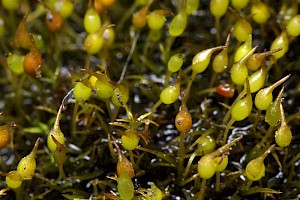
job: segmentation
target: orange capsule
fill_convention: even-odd
[[[175,121],[175,125],[177,129],[180,133],[188,133],[192,126],[192,119],[191,115],[188,110],[184,102],[183,104],[182,102],[181,109],[177,115],[176,116]]]
[[[5,148],[9,141],[9,132],[8,127],[7,125],[4,125],[0,126],[0,149]]]
[[[46,15],[46,22],[48,29],[52,32],[57,32],[61,31],[62,27],[63,27],[63,19],[61,15],[57,12],[55,12],[51,10],[49,10]]]
[[[222,96],[224,97],[228,97],[230,98],[234,96],[234,91],[235,91],[233,86],[230,84],[226,83],[222,83],[218,85],[215,89],[216,93],[217,93]]]
[[[34,76],[38,78],[41,76],[41,70],[42,62],[42,57],[40,53],[36,47],[29,52],[28,52],[24,58],[23,63],[23,65],[25,73],[31,76]]]
[[[94,8],[97,12],[98,14],[102,14],[106,8],[103,4],[101,0],[94,0]]]

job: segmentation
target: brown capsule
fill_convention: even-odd
[[[134,27],[140,29],[144,27],[146,25],[147,21],[147,13],[149,8],[153,1],[153,0],[150,1],[150,2],[140,9],[140,10],[133,14],[132,19],[132,23]]]
[[[41,70],[42,62],[42,57],[40,53],[36,47],[29,52],[28,52],[24,58],[23,63],[23,65],[25,73],[29,75],[34,77],[34,76],[38,78],[41,76]]]
[[[98,14],[102,14],[106,8],[103,4],[102,1],[103,0],[94,0],[94,7]]]
[[[182,104],[179,112],[176,116],[175,121],[175,125],[177,129],[180,133],[185,133],[189,132],[192,126],[192,119],[191,115],[188,110],[184,102]]]
[[[31,36],[30,35],[30,34],[25,26],[25,23],[28,15],[25,15],[21,21],[20,22],[18,26],[16,31],[15,42],[16,46],[19,47],[26,49],[31,49],[33,45]]]
[[[121,167],[122,165],[123,170],[127,173],[130,178],[133,178],[135,175],[135,173],[131,162],[120,152],[119,153],[119,157],[117,165],[117,176],[120,177],[122,172]]]
[[[63,19],[61,15],[57,12],[55,12],[51,10],[49,10],[46,15],[46,22],[48,29],[52,32],[60,32],[63,26]]]
[[[255,71],[259,69],[261,65],[265,58],[271,55],[276,52],[280,51],[283,48],[279,48],[277,49],[276,49],[269,51],[261,53],[256,53],[250,56],[246,62],[246,65],[249,70]]]

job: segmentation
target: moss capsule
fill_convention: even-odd
[[[234,89],[233,85],[226,83],[222,83],[220,84],[215,88],[216,92],[217,93],[222,96],[225,97],[226,97],[230,98],[234,96],[235,89]]]
[[[248,58],[246,62],[246,65],[249,70],[255,71],[259,69],[259,68],[265,60],[266,58],[267,57],[281,50],[281,48],[277,49],[276,49],[269,51],[261,53],[255,53]]]
[[[238,10],[240,10],[244,8],[248,5],[249,1],[250,0],[231,0],[231,3],[234,8]]]
[[[204,155],[214,151],[216,148],[216,143],[215,139],[211,136],[209,135],[207,135],[201,139],[198,143],[198,147],[197,147],[199,151],[203,152]]]
[[[150,0],[152,1],[148,1],[150,2],[144,6],[138,11],[133,14],[132,19],[132,24],[135,28],[140,29],[144,27],[147,23],[147,13],[149,8],[153,1],[154,0]],[[159,23],[163,22],[160,20],[161,21],[157,23]],[[155,26],[155,25],[151,23],[151,24]]]
[[[175,16],[172,20],[170,24],[169,31],[170,35],[174,37],[176,37],[182,34],[184,31],[186,27],[187,23],[187,14],[185,12],[181,12],[176,15]]]
[[[92,90],[91,88],[87,86],[82,82],[76,82],[75,86],[74,87],[74,92],[73,90],[74,97],[76,100],[77,101],[82,103],[83,102],[89,99],[90,95],[91,97]]]
[[[6,58],[6,61],[9,68],[17,75],[23,74],[24,72],[23,61],[24,63],[24,56],[22,55],[13,54],[9,54]]]
[[[228,155],[226,155],[219,157],[215,158],[217,163],[216,172],[221,172],[225,170],[228,164]]]
[[[266,110],[272,102],[273,101],[273,97],[272,93],[274,89],[288,79],[290,75],[287,76],[281,79],[275,83],[270,86],[259,90],[255,97],[255,98],[254,102],[257,109],[262,110]]]
[[[34,77],[39,78],[41,77],[41,70],[42,64],[43,62],[42,57],[40,53],[36,47],[35,47],[31,49],[31,51],[26,54],[23,61],[23,65],[25,73],[29,75]]]
[[[260,1],[254,1],[253,6],[252,4],[251,11],[252,17],[255,22],[259,24],[264,24],[270,17],[270,12],[267,5],[264,3]]]
[[[70,17],[73,12],[74,8],[74,4],[70,1],[72,0],[60,0],[62,1],[57,1],[55,4],[55,10],[60,14],[63,19],[65,19],[69,17]]]
[[[216,47],[204,50],[198,53],[193,57],[192,64],[192,70],[197,73],[201,73],[206,70],[210,62],[211,56],[215,51],[221,50],[227,46],[219,46],[217,47]]]
[[[229,4],[229,0],[211,0],[210,3],[210,10],[213,15],[217,18],[219,18],[223,16],[226,12]]]
[[[248,80],[246,85],[247,89],[247,92],[246,97],[243,98],[238,101],[237,102],[232,108],[231,116],[233,120],[238,121],[239,121],[243,120],[249,116],[252,110],[253,105],[252,98],[250,90],[249,82]]]
[[[9,132],[8,125],[4,125],[0,126],[0,149],[5,148],[7,145],[9,141]]]
[[[176,85],[167,86],[169,87],[164,88],[160,94],[160,100],[165,104],[171,104],[175,102],[178,98],[180,94],[180,78],[177,78],[177,80],[175,84]]]
[[[65,140],[64,135],[61,130],[59,124],[60,117],[62,110],[62,105],[61,105],[58,112],[55,122],[53,127],[49,133],[47,139],[47,144],[50,151],[53,152],[56,150],[57,146],[55,142],[52,137],[56,137],[55,138],[60,144],[64,144]]]
[[[126,130],[124,133],[123,133],[121,138],[122,146],[127,150],[133,150],[137,147],[139,142],[139,138],[138,134],[135,130],[131,129]]]
[[[289,146],[289,145],[291,142],[292,138],[292,134],[291,130],[287,124],[281,124],[281,126],[279,127],[275,133],[275,140],[277,145],[281,147],[285,147]]]
[[[33,149],[30,153],[30,154],[22,158],[18,164],[17,169],[17,170],[23,178],[24,179],[31,179],[35,171],[36,167],[36,162],[35,157],[36,153],[39,143],[39,138],[38,138],[35,144]]]
[[[103,47],[104,41],[103,35],[103,31],[99,31],[95,32],[88,34],[84,41],[83,48],[87,53],[91,55],[94,54],[98,53],[101,49]]]
[[[246,19],[242,18],[241,18],[234,24],[232,32],[233,36],[235,36],[238,41],[243,42],[247,41],[249,35],[252,35],[252,27],[248,21]]]
[[[217,167],[220,163],[220,158],[224,153],[229,151],[230,147],[243,138],[241,137],[235,139],[229,143],[221,147],[215,151],[205,155],[201,157],[199,161],[198,162],[198,173],[200,177],[204,179],[208,179],[212,177],[215,173],[217,169]],[[220,166],[219,170],[220,170],[225,166]],[[224,162],[223,164],[226,164],[226,160]]]
[[[233,65],[230,72],[231,72],[231,78],[232,82],[238,85],[242,85],[245,84],[246,79],[248,76],[248,70],[246,66],[246,62],[249,57],[254,53],[257,47],[257,46],[250,51],[242,58],[237,62],[233,64]]]
[[[17,47],[20,47],[24,49],[30,50],[32,47],[33,46],[32,39],[29,32],[28,31],[25,25],[27,18],[28,15],[25,15],[20,22],[17,28],[15,38],[15,43]]]
[[[252,47],[252,35],[250,35],[252,34],[248,35],[248,39],[240,46],[238,48],[235,53],[234,58],[234,62],[238,62],[239,61],[246,55],[251,51]]]
[[[288,36],[286,32],[287,31],[282,31],[280,35],[278,35],[272,43],[270,49],[271,51],[277,49],[281,49],[281,50],[275,53],[273,53],[273,57],[277,60],[285,55],[289,48],[289,41]]]
[[[286,29],[287,29],[287,33],[291,36],[296,37],[300,35],[300,14],[299,14],[295,16],[288,22]]]
[[[147,23],[150,29],[155,30],[160,30],[164,25],[166,20],[165,17],[166,11],[162,10],[157,10],[153,11],[147,15]]]
[[[265,166],[262,158],[258,158],[253,160],[252,160],[247,164],[246,168],[245,173],[248,179],[252,181],[257,181],[261,179],[264,176],[265,172]]]
[[[21,174],[17,171],[10,171],[6,176],[6,183],[9,188],[15,189],[20,187],[23,181],[23,178]]]
[[[89,7],[86,12],[84,16],[84,21],[83,19],[84,27],[87,33],[93,33],[99,30],[101,26],[101,19],[99,15],[95,9],[94,7]]]
[[[107,82],[103,80],[98,79],[95,84],[95,85],[94,89],[97,95],[102,99],[106,99],[111,97],[114,92],[113,89],[113,85],[108,82]]]
[[[66,147],[60,143],[56,139],[52,134],[51,136],[56,145],[56,148],[54,152],[53,151],[53,155],[55,163],[61,166],[65,163],[67,159],[67,154],[66,156],[67,151]]]
[[[199,0],[187,0],[186,5],[186,11],[187,15],[189,15],[193,13],[197,10],[198,10],[200,2]]]
[[[204,179],[208,179],[212,177],[215,174],[217,166],[217,162],[215,162],[214,157],[209,154],[202,156],[198,162],[198,173],[200,177]]]
[[[167,66],[168,64],[168,70],[172,72],[176,72],[182,67],[184,59],[182,54],[178,53],[179,54],[175,54],[171,56],[169,60]]]
[[[250,92],[253,93],[254,93],[261,89],[264,85],[266,79],[267,73],[266,65],[264,64],[261,68],[252,74],[251,75],[249,78]]]
[[[64,21],[61,15],[57,12],[50,10],[49,10],[46,15],[46,22],[48,29],[52,32],[59,32],[61,31],[63,27]]]
[[[275,145],[273,145],[269,147],[262,155],[257,158],[250,161],[247,165],[245,170],[245,174],[248,179],[252,181],[257,181],[261,179],[264,175],[265,173],[265,169],[264,160],[269,153],[273,150]]]
[[[176,128],[180,133],[188,133],[192,126],[192,119],[191,115],[188,110],[184,102],[183,101],[179,112],[176,116],[175,120],[175,124]]]
[[[1,1],[3,8],[4,8],[10,11],[12,11],[18,8],[19,2],[19,0],[3,0]]]
[[[284,90],[284,87],[283,87],[277,97],[274,102],[272,102],[266,110],[265,120],[269,125],[273,127],[279,125],[281,121],[280,107]]]

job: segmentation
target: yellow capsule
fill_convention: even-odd
[[[270,50],[280,49],[281,47],[281,50],[275,53],[273,53],[274,58],[277,60],[285,55],[289,48],[289,43],[288,36],[286,32],[287,31],[282,31],[280,35],[276,37],[274,41],[273,41],[271,45]]]

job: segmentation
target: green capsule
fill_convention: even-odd
[[[215,158],[209,154],[202,156],[198,162],[198,173],[200,177],[204,179],[208,179],[212,177],[215,174],[217,166],[217,162],[213,159]]]
[[[253,105],[252,98],[250,90],[249,81],[246,82],[247,92],[246,97],[243,98],[238,101],[237,102],[232,108],[231,115],[232,119],[236,121],[240,121],[243,120],[249,116],[252,110]]]
[[[249,1],[250,0],[231,0],[231,3],[234,8],[238,10],[240,10],[244,8],[248,5]]]
[[[168,70],[172,72],[176,72],[182,67],[184,59],[182,54],[178,53],[179,54],[175,54],[172,56],[170,58],[167,65],[168,66]]]
[[[270,50],[281,49],[281,50],[273,54],[273,57],[277,60],[285,55],[289,48],[289,41],[288,36],[286,32],[287,31],[282,31],[282,33],[278,36],[275,39],[272,43],[270,49]]]
[[[184,31],[186,27],[187,23],[187,14],[185,12],[181,12],[177,14],[172,20],[170,24],[169,31],[170,35],[174,37],[176,37],[182,34]]]
[[[257,46],[251,50],[242,58],[237,62],[233,64],[233,65],[230,72],[231,74],[231,78],[232,82],[238,85],[242,85],[245,84],[246,80],[246,79],[248,76],[248,69],[246,66],[246,62],[249,57],[254,53],[257,48]]]
[[[24,69],[23,65],[24,57],[23,55],[11,54],[10,54],[6,57],[6,61],[9,68],[17,75],[23,74],[24,73]]]
[[[210,3],[210,10],[213,15],[217,18],[219,18],[223,16],[226,12],[229,4],[229,0],[211,0]]]
[[[84,27],[87,33],[93,33],[99,30],[101,26],[101,19],[99,15],[95,9],[93,8],[95,7],[89,7],[84,16],[83,23],[84,21]]]
[[[220,46],[212,48],[204,50],[203,50],[195,55],[193,58],[192,63],[192,70],[197,73],[201,73],[206,70],[210,62],[211,56],[215,51],[221,50],[227,47],[225,46]]]
[[[284,90],[284,87],[283,87],[277,97],[274,102],[273,101],[267,109],[266,112],[265,120],[269,125],[273,127],[279,125],[281,121],[281,117],[280,108],[281,103]]]
[[[272,93],[275,88],[287,80],[290,76],[291,75],[288,75],[286,76],[270,86],[259,90],[259,91],[256,95],[254,100],[256,108],[260,110],[266,110],[272,102],[273,101],[273,97]]]
[[[186,11],[187,15],[189,15],[196,11],[199,7],[200,1],[198,0],[187,0],[186,5]]]
[[[259,24],[263,24],[267,22],[267,20],[271,17],[270,12],[267,5],[264,3],[260,1],[254,1],[254,2],[251,8],[251,14],[254,21]]]
[[[73,93],[74,95],[74,99],[75,97],[76,101],[80,102],[84,102],[89,99],[90,95],[91,97],[92,90],[91,88],[87,86],[82,82],[76,82]]]
[[[234,24],[233,28],[232,33],[236,38],[238,41],[243,42],[247,41],[249,37],[249,35],[252,35],[252,27],[248,21],[246,19],[242,18],[241,18]]]
[[[253,73],[249,78],[250,92],[253,93],[257,92],[259,90],[263,87],[266,79],[267,73],[266,65],[263,65],[260,69]]]
[[[147,23],[150,29],[154,30],[158,30],[162,29],[163,25],[164,26],[166,19],[165,17],[166,11],[162,10],[154,10],[156,11],[152,11],[149,15],[148,13],[147,19]]]
[[[53,127],[49,133],[47,139],[47,145],[50,151],[53,152],[56,150],[57,146],[54,140],[53,139],[54,136],[55,138],[60,144],[64,144],[65,140],[64,135],[61,130],[59,124],[60,117],[62,110],[62,105],[61,105],[58,112],[55,122]]]
[[[137,132],[133,129],[129,129],[127,130],[122,134],[121,141],[123,147],[127,150],[134,150],[138,145],[139,141],[139,137]]]
[[[180,94],[180,77],[178,77],[176,82],[175,85],[172,85],[167,87],[163,89],[160,95],[160,100],[165,104],[171,104],[175,102],[178,98]]]
[[[270,152],[274,149],[275,145],[273,145],[269,147],[262,155],[257,158],[250,161],[247,165],[245,170],[245,174],[248,179],[252,181],[257,181],[261,179],[264,175],[265,173],[265,169],[264,160]]]
[[[84,41],[83,48],[87,53],[91,55],[99,52],[103,46],[104,42],[103,35],[103,31],[99,31],[95,32],[88,34]]]
[[[257,181],[261,179],[264,175],[265,174],[265,170],[264,159],[262,159],[260,157],[250,161],[247,165],[246,167],[245,174],[249,180],[253,181]]]
[[[252,34],[248,35],[248,39],[236,50],[234,57],[234,62],[238,62],[239,61],[246,55],[251,51],[252,47],[252,35],[250,35]]]
[[[288,22],[286,29],[287,29],[287,33],[291,36],[296,37],[300,35],[300,14],[299,14],[295,16]]]
[[[15,189],[20,187],[24,179],[23,178],[21,174],[17,171],[10,171],[6,176],[6,183],[9,188]]]
[[[35,171],[36,167],[36,162],[35,157],[36,153],[39,143],[39,138],[38,138],[34,146],[34,147],[31,152],[27,156],[22,158],[18,164],[17,169],[17,170],[23,178],[24,179],[31,179]]]

